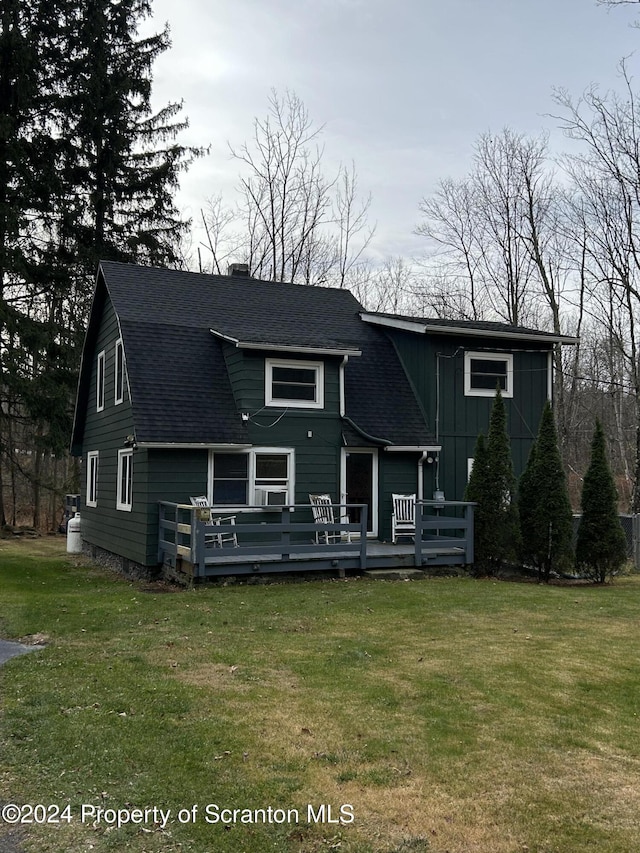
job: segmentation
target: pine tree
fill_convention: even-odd
[[[173,102],[154,114],[151,105],[153,63],[170,45],[168,30],[143,38],[137,36],[140,23],[152,14],[150,0],[87,0],[80,4],[68,32],[69,60],[68,73],[73,85],[67,90],[64,107],[68,124],[65,133],[67,144],[64,163],[70,194],[66,197],[63,239],[78,258],[83,273],[93,275],[97,260],[108,259],[174,266],[179,262],[178,242],[189,225],[180,216],[174,200],[180,174],[202,150],[184,146],[175,141],[179,133],[187,127],[187,121],[178,118],[183,105]]]
[[[476,445],[473,468],[464,498],[477,503],[474,515],[475,566],[485,571],[496,573],[506,564],[516,560],[519,531],[515,501],[515,477],[513,469],[504,402],[501,392],[497,389],[492,408],[487,439],[481,434]]]
[[[31,418],[25,397],[34,375],[34,367],[47,344],[43,310],[52,281],[47,234],[55,215],[55,200],[59,195],[59,175],[56,168],[57,140],[52,131],[58,99],[58,74],[52,61],[61,30],[58,15],[52,13],[51,3],[40,0],[3,0],[0,16],[0,489],[0,523],[7,521],[3,499],[3,483],[11,480],[15,445],[23,446],[24,421]]]
[[[535,565],[532,538],[530,533],[534,528],[534,519],[536,500],[536,442],[534,441],[530,450],[526,466],[520,478],[518,486],[518,507],[520,530],[520,548],[521,560],[524,565]]]
[[[487,570],[489,547],[487,540],[490,522],[485,511],[487,503],[487,491],[489,479],[488,470],[488,459],[485,434],[479,433],[474,450],[473,464],[464,496],[464,500],[476,503],[474,514],[474,568],[478,573]]]
[[[582,515],[578,531],[576,550],[576,563],[577,569],[599,583],[603,583],[619,571],[626,558],[626,539],[619,520],[617,505],[617,493],[605,450],[605,436],[600,422],[597,420],[592,441],[590,463],[584,478],[581,499]]]
[[[0,40],[0,522],[5,522],[1,485],[18,471],[11,449],[20,435],[20,446],[27,451],[31,466],[20,470],[32,480],[36,513],[40,485],[47,485],[44,462],[68,446],[79,355],[98,261],[102,258],[175,266],[180,262],[179,240],[189,223],[182,221],[173,200],[180,174],[201,151],[176,144],[176,136],[187,124],[178,118],[182,105],[172,103],[154,114],[151,108],[152,68],[156,57],[169,46],[168,31],[144,38],[138,36],[138,26],[152,11],[148,0],[2,0]]]
[[[570,568],[573,558],[572,540],[573,536],[572,512],[567,490],[566,479],[559,452],[555,424],[551,405],[547,401],[542,415],[537,438],[520,485],[520,517],[522,549],[525,560],[537,568],[540,580],[549,581],[551,572]]]

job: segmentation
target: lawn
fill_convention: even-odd
[[[545,586],[463,578],[388,582],[359,579],[203,587],[191,591],[130,581],[67,559],[61,541],[0,542],[0,637],[47,636],[46,649],[12,660],[0,669],[0,803],[43,804],[48,810],[23,811],[22,850],[36,853],[88,851],[194,851],[198,853],[303,853],[338,850],[342,853],[585,853],[625,853],[640,849],[640,666],[640,576],[626,576],[607,586]]]

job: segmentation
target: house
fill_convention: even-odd
[[[462,499],[477,433],[487,427],[492,398],[498,383],[508,403],[516,469],[523,468],[544,402],[551,390],[551,355],[556,335],[497,324],[425,320],[366,312],[349,291],[254,280],[246,275],[216,276],[108,262],[100,264],[82,359],[71,450],[83,460],[82,538],[95,557],[113,557],[126,567],[152,568],[158,565],[158,508],[161,501],[188,505],[192,496],[205,494],[213,509],[235,513],[240,519],[271,521],[281,505],[309,505],[309,493],[328,493],[336,503],[367,506],[367,536],[380,541],[391,538],[391,494],[401,492],[431,498],[437,491],[450,498]]]

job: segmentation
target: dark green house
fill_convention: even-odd
[[[158,564],[158,502],[189,504],[191,496],[206,495],[212,508],[270,521],[278,504],[309,505],[309,493],[328,493],[336,503],[367,504],[369,537],[388,541],[391,536],[391,493],[414,493],[427,499],[442,491],[447,499],[462,499],[477,433],[487,428],[492,397],[499,383],[508,408],[516,472],[523,468],[543,405],[551,390],[551,352],[557,336],[494,323],[461,323],[368,313],[348,291],[254,280],[246,275],[215,276],[105,262],[100,265],[82,360],[72,444],[83,465],[82,538],[95,556],[112,556],[123,564],[150,569]]]

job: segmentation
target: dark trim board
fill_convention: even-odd
[[[352,552],[337,551],[328,556],[320,546],[314,553],[298,554],[293,550],[287,561],[281,561],[278,557],[256,553],[255,559],[231,554],[218,557],[207,557],[204,574],[194,575],[192,566],[187,560],[178,558],[176,566],[167,567],[183,573],[188,577],[200,580],[236,575],[268,575],[273,573],[332,572],[359,572],[374,569],[417,569],[413,543],[395,545],[376,541],[368,541],[366,567],[362,567],[360,558]],[[442,548],[434,547],[423,550],[422,570],[438,566],[464,566],[464,548]]]

